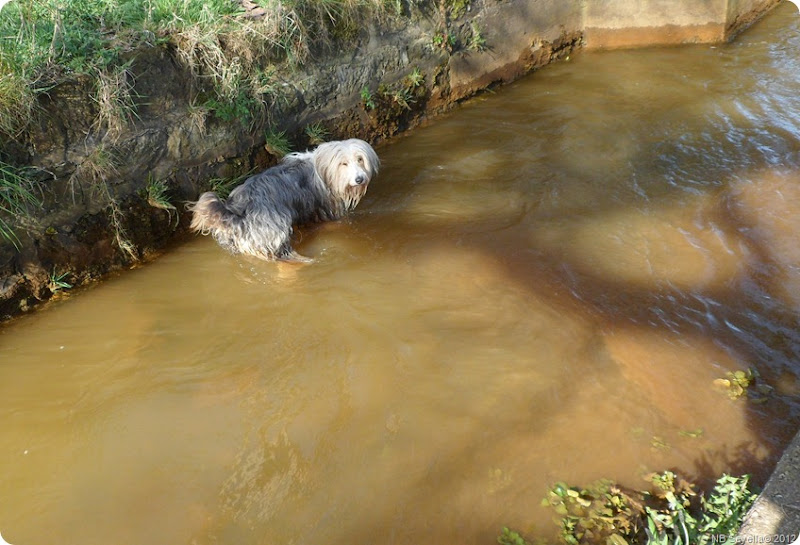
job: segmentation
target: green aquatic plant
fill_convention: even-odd
[[[639,544],[654,545],[708,545],[719,535],[735,535],[743,519],[756,497],[750,488],[750,479],[748,475],[737,477],[726,475],[721,476],[707,496],[698,494],[695,485],[670,471],[653,473],[645,477],[651,488],[647,490],[627,490],[608,480],[600,480],[585,488],[570,487],[565,483],[556,483],[541,504],[554,510],[560,530],[559,541],[571,545],[586,545],[600,543],[611,545]],[[511,534],[504,529],[502,543],[515,543]]]
[[[666,451],[671,449],[671,445],[663,438],[659,436],[653,436],[650,443],[652,448],[655,450]]]
[[[750,488],[750,476],[746,475],[738,478],[728,475],[723,475],[718,479],[712,492],[707,498],[701,498],[702,513],[698,524],[701,537],[700,545],[704,545],[710,542],[710,536],[719,535],[731,536],[736,534],[744,517],[758,496]]]
[[[584,488],[571,487],[561,481],[552,487],[543,501],[541,505],[552,508],[559,517],[560,532],[559,537],[565,543],[571,545],[600,542],[636,532],[638,528],[634,526],[636,522],[631,498],[610,480],[599,480]]]
[[[532,545],[527,541],[517,532],[512,530],[507,527],[503,527],[500,534],[497,539],[497,542],[501,545]]]
[[[738,399],[746,395],[752,401],[758,403],[762,403],[767,401],[768,397],[772,392],[773,388],[764,382],[756,369],[751,367],[745,371],[740,370],[727,372],[724,378],[718,378],[713,381],[713,386],[719,391],[726,394],[732,400]]]

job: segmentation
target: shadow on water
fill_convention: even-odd
[[[492,123],[477,124],[474,120],[489,113],[481,105],[467,105],[460,118],[447,120],[448,128],[431,136],[415,134],[415,147],[437,150],[423,161],[398,143],[384,170],[410,181],[398,189],[389,182],[372,194],[371,212],[394,232],[427,233],[429,244],[421,251],[440,256],[455,247],[486,256],[501,268],[508,282],[514,282],[558,310],[595,322],[604,333],[604,346],[622,375],[640,388],[644,400],[688,425],[694,412],[719,411],[718,425],[725,427],[727,418],[718,399],[685,399],[681,374],[685,367],[667,368],[679,360],[693,366],[712,353],[718,377],[728,370],[756,368],[765,382],[776,386],[779,398],[745,410],[750,429],[759,430],[765,452],[749,441],[705,451],[694,461],[698,479],[709,481],[724,470],[753,473],[762,485],[781,452],[797,431],[800,340],[800,256],[794,242],[800,233],[797,209],[800,198],[800,83],[789,74],[797,73],[798,24],[785,27],[785,8],[729,46],[695,48],[697,64],[684,71],[686,50],[659,51],[659,66],[644,52],[620,52],[608,56],[587,54],[577,59],[577,68],[552,67],[524,85],[489,99],[512,107],[493,113]],[[460,211],[438,209],[428,201],[444,197],[423,186],[440,182],[496,187],[501,196],[485,196],[486,214],[479,205]],[[579,108],[551,92],[553,83],[571,88]],[[515,109],[515,100],[536,105],[525,113]],[[669,346],[676,350],[660,363],[657,352]],[[457,150],[457,158],[438,157],[439,150]],[[765,34],[778,34],[777,43],[766,43]],[[635,246],[633,260],[619,250]],[[692,359],[697,345],[705,347],[702,357]],[[531,131],[519,133],[528,115]],[[495,214],[503,205],[509,209],[504,217]],[[593,381],[590,368],[580,381]],[[395,214],[398,201],[407,214]],[[540,399],[531,403],[547,405],[552,400]],[[596,236],[594,228],[609,230]],[[447,326],[431,322],[431,329]]]

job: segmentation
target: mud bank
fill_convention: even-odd
[[[66,285],[76,286],[149,259],[187,234],[188,217],[183,204],[223,180],[235,179],[274,163],[278,155],[266,142],[265,134],[284,132],[295,150],[315,144],[304,129],[314,124],[323,127],[329,139],[360,137],[377,144],[417,125],[485,89],[510,82],[579,48],[634,47],[655,44],[726,40],[776,4],[778,0],[644,0],[633,5],[623,0],[572,1],[554,0],[490,0],[465,4],[457,13],[437,4],[401,4],[404,16],[363,27],[353,43],[295,70],[279,70],[268,93],[264,93],[265,113],[260,116],[247,111],[231,113],[197,108],[192,71],[180,61],[171,44],[156,44],[125,53],[129,66],[123,75],[137,112],[123,128],[102,120],[93,82],[77,77],[58,80],[39,99],[37,121],[5,152],[17,166],[31,165],[44,206],[15,229],[19,242],[0,244],[0,319],[6,319],[49,299]],[[154,199],[150,189],[157,182],[165,191],[163,200]]]

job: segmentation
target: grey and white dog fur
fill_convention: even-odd
[[[366,192],[370,182],[378,172],[380,164],[377,154],[367,142],[357,139],[326,142],[311,151],[288,154],[279,164],[251,177],[232,191],[225,201],[212,192],[203,193],[189,208],[193,213],[191,227],[194,231],[212,235],[220,245],[233,253],[248,254],[267,260],[312,261],[296,253],[291,245],[292,226],[339,219],[355,208]]]

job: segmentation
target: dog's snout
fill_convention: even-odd
[[[363,174],[358,174],[355,179],[355,181],[356,185],[360,185],[364,183],[366,180],[366,176]]]

